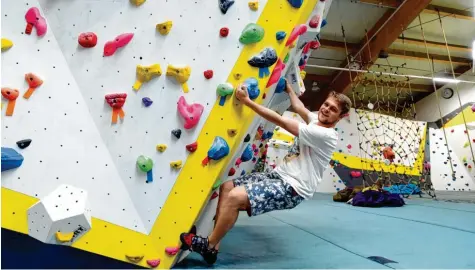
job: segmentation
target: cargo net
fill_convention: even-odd
[[[387,190],[397,191],[403,195],[426,194],[435,198],[435,192],[429,177],[430,171],[428,163],[423,162],[425,158],[423,137],[426,130],[426,122],[415,121],[415,109],[409,82],[394,81],[390,82],[375,78],[369,81],[362,77],[350,96],[353,100],[357,121],[359,148],[363,171],[362,175],[364,186],[380,185]]]

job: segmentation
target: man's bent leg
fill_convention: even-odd
[[[248,208],[250,204],[246,190],[244,187],[240,186],[235,188],[231,190],[225,199],[224,198],[219,209],[220,214],[217,218],[216,226],[211,234],[208,238],[210,248],[215,247],[221,240],[225,235],[234,225],[238,218],[240,209]]]
[[[227,181],[220,186],[220,193],[219,193],[217,209],[216,208],[215,222],[214,227],[216,227],[216,226],[220,212],[219,208],[223,203],[223,201],[227,198],[230,191],[234,188],[234,184],[233,181]],[[219,241],[217,245],[216,243],[215,249],[218,250],[219,248],[220,243]]]

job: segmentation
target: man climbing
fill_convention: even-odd
[[[216,215],[215,228],[209,237],[203,237],[190,233],[184,233],[179,236],[184,248],[201,254],[207,263],[212,264],[216,262],[220,241],[234,225],[241,210],[246,210],[249,216],[254,216],[275,210],[292,209],[305,200],[312,198],[335,149],[338,141],[338,134],[334,128],[338,121],[348,114],[351,106],[351,101],[347,96],[332,91],[319,109],[317,115],[307,110],[287,82],[285,91],[289,94],[292,108],[305,120],[306,124],[282,116],[270,109],[256,103],[250,99],[246,86],[240,84],[236,91],[237,99],[267,120],[286,130],[295,136],[295,141],[281,165],[269,173],[258,172],[241,176],[234,180],[223,183],[220,188],[220,193]]]

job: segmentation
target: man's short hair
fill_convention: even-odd
[[[351,100],[345,95],[341,93],[339,93],[335,91],[331,91],[328,96],[327,98],[331,97],[335,98],[338,102],[340,106],[341,111],[340,115],[342,115],[346,114],[350,111],[352,104]]]

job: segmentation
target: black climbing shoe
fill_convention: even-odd
[[[195,252],[200,253],[205,261],[209,264],[213,264],[216,262],[217,256],[218,251],[214,249],[210,249],[209,246],[208,238],[204,238],[197,235],[193,233],[183,233],[179,236],[182,243],[181,249],[185,250],[189,250]]]

